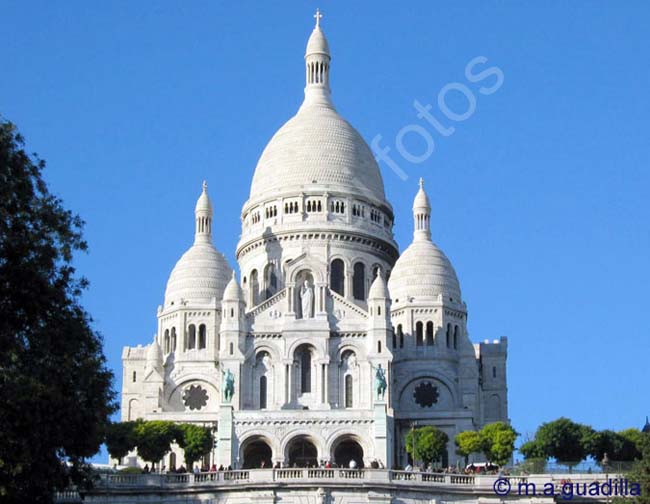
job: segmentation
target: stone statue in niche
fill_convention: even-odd
[[[374,384],[376,393],[378,399],[383,400],[385,392],[387,388],[387,383],[384,369],[380,363],[377,368],[371,365],[375,371],[375,375]]]
[[[232,372],[229,369],[222,371],[223,377],[224,402],[230,403],[234,394],[235,390],[234,391],[235,383],[235,378]]]
[[[302,318],[305,319],[313,318],[314,292],[313,287],[310,286],[308,280],[305,280],[302,286],[300,291],[300,295],[302,314]]]

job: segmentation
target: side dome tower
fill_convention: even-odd
[[[195,209],[195,237],[193,245],[187,250],[177,262],[170,275],[167,283],[164,300],[164,308],[167,308],[182,301],[189,302],[208,303],[214,299],[221,301],[224,290],[232,275],[232,270],[225,258],[214,246],[212,242],[212,229],[213,209],[207,191],[207,184],[203,181],[202,192],[197,201]]]
[[[414,200],[413,208],[414,228],[414,237],[410,246],[401,254],[394,267],[388,286],[392,299],[394,310],[415,303],[419,303],[439,300],[447,303],[462,304],[460,285],[455,271],[450,261],[445,255],[431,240],[430,226],[431,208],[428,196],[424,190],[422,178],[420,179],[418,192]]]

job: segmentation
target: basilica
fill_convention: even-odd
[[[157,330],[151,343],[123,349],[122,420],[147,419],[195,423],[213,428],[216,443],[203,464],[239,468],[311,466],[325,462],[347,467],[402,467],[410,462],[404,442],[409,429],[433,424],[450,436],[443,464],[459,464],[453,437],[464,430],[477,430],[487,423],[508,419],[506,374],[507,338],[472,344],[467,331],[467,309],[453,265],[431,237],[431,207],[423,181],[413,188],[413,242],[400,253],[393,235],[394,216],[375,157],[360,134],[335,110],[330,91],[331,54],[318,16],[306,48],[304,101],[296,114],[277,131],[261,153],[241,215],[242,235],[236,249],[237,273],[213,244],[212,234],[218,231],[205,181],[194,210],[194,241],[172,269],[157,316]],[[182,463],[182,450],[176,446],[163,462],[170,470]]]

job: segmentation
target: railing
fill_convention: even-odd
[[[308,468],[284,468],[280,469],[263,469],[174,474],[102,474],[95,491],[111,488],[141,488],[144,492],[148,488],[161,488],[178,489],[186,487],[201,486],[229,487],[240,485],[265,485],[303,483],[323,485],[348,485],[357,483],[403,486],[457,488],[461,491],[470,489],[474,491],[491,492],[494,482],[499,476],[495,475],[469,475],[378,469]],[[529,482],[541,485],[547,482],[559,483],[561,479],[555,474],[543,474],[531,476],[501,476],[507,478],[513,486]],[[605,474],[591,474],[577,478],[586,481],[601,481],[607,479]]]

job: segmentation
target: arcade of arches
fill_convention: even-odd
[[[342,436],[332,446],[332,453],[319,459],[318,448],[312,439],[308,436],[300,435],[292,439],[285,449],[283,467],[317,467],[320,463],[328,460],[338,467],[350,467],[351,461],[355,462],[357,468],[364,468],[364,450],[354,437],[348,436]],[[241,464],[243,469],[266,468],[272,467],[273,460],[277,460],[269,443],[263,437],[256,437],[245,443],[242,447],[241,452],[243,460]]]

